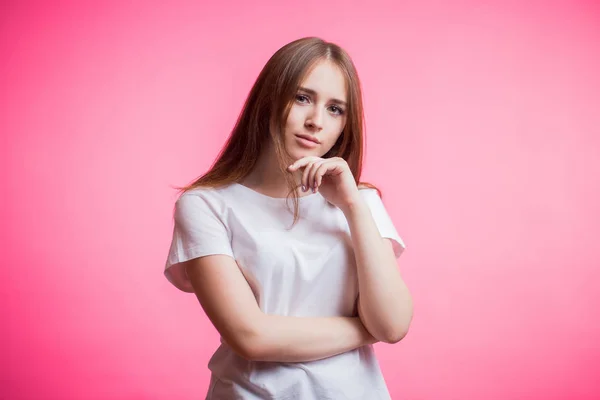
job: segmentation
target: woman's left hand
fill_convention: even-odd
[[[341,157],[323,158],[312,156],[307,156],[298,160],[288,167],[288,172],[294,172],[303,169],[301,185],[308,190],[319,191],[328,201],[342,210],[345,211],[360,198],[359,192],[353,175],[346,161]]]

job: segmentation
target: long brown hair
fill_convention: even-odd
[[[322,158],[342,157],[348,164],[358,186],[376,189],[381,197],[381,192],[374,186],[365,182],[360,182],[364,152],[364,118],[361,87],[356,69],[349,55],[339,46],[316,37],[306,37],[289,43],[278,50],[268,61],[261,71],[248,96],[230,136],[209,171],[185,187],[176,187],[181,193],[199,187],[217,187],[241,181],[254,169],[262,148],[272,140],[281,172],[284,175],[289,188],[288,200],[292,197],[294,206],[294,225],[298,218],[298,196],[296,192],[296,182],[286,169],[293,161],[285,149],[283,135],[286,121],[301,82],[320,61],[326,60],[334,63],[344,74],[348,96],[347,101],[347,121],[342,133],[334,145]]]

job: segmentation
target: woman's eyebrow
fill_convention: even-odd
[[[310,94],[314,96],[317,96],[317,92],[314,90],[307,88],[303,87],[299,87],[299,90],[303,91]],[[332,100],[331,98],[331,102],[345,106],[348,104],[344,101],[337,99],[333,98]]]

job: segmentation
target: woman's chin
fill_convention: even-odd
[[[297,147],[289,150],[290,157],[291,156],[294,160],[294,161],[298,160],[304,157],[310,156],[314,156],[316,155],[314,151],[309,150]]]

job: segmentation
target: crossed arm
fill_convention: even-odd
[[[300,362],[316,360],[336,355],[377,341],[365,328],[359,317],[299,317],[268,315],[261,311],[248,284],[236,263],[231,257],[224,255],[211,255],[187,261],[185,267],[199,302],[209,318],[224,340],[238,355],[250,360],[261,361]]]
[[[357,264],[360,296],[358,301],[359,317],[299,317],[268,315],[261,311],[247,282],[234,259],[225,255],[212,255],[193,259],[183,263],[201,306],[226,343],[238,354],[247,359],[258,361],[297,362],[311,361],[340,354],[365,345],[378,342],[395,343],[406,335],[412,316],[412,299],[399,273],[390,241],[381,237],[368,208],[364,202],[359,202],[345,211],[351,232]]]

